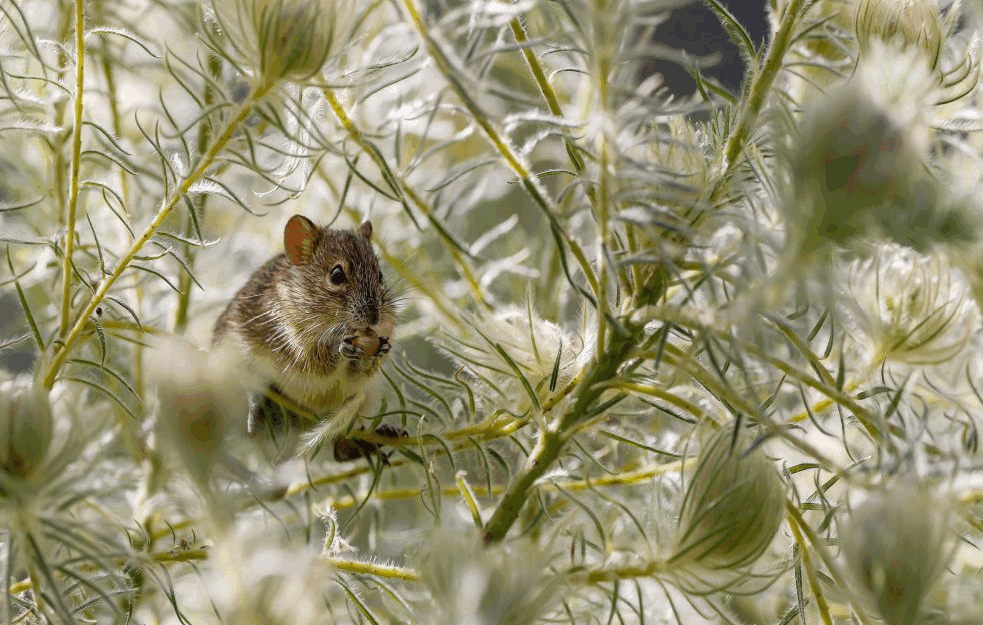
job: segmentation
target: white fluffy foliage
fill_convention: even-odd
[[[772,39],[759,45],[743,91],[731,93],[708,77],[708,61],[665,47],[659,26],[682,1],[666,0],[363,3],[340,0],[0,2],[0,307],[0,357],[20,374],[0,373],[0,569],[10,621],[61,623],[377,623],[509,625],[555,622],[677,623],[922,622],[977,625],[980,612],[983,374],[982,127],[979,51],[980,2],[860,0],[770,0]],[[350,406],[319,425],[246,435],[246,393],[258,404],[254,367],[208,352],[214,319],[254,269],[282,249],[283,222],[297,212],[342,229],[371,218],[385,279],[401,307],[396,333],[366,415]],[[675,62],[705,79],[693,96],[671,94],[655,62]],[[342,432],[369,458],[334,462],[330,442]],[[85,70],[77,90],[75,8],[85,11]],[[724,455],[735,427],[758,435]],[[299,439],[328,452],[297,456]],[[905,587],[906,599],[891,603],[892,587]]]

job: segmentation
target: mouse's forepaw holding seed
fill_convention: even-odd
[[[391,350],[391,344],[386,336],[379,336],[370,329],[365,332],[343,338],[338,351],[345,357],[350,359],[357,360],[383,356]]]
[[[365,355],[365,350],[355,342],[360,337],[354,336],[344,337],[339,348],[340,355],[353,360],[361,360]]]

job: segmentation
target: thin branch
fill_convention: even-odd
[[[63,253],[62,278],[62,295],[59,336],[65,337],[70,321],[70,313],[72,278],[74,274],[72,261],[76,232],[76,220],[79,191],[81,156],[81,137],[83,123],[85,37],[84,14],[84,0],[75,0],[75,64],[74,123],[72,133],[72,150],[69,197],[67,210],[65,242]]]
[[[85,308],[79,315],[75,323],[60,349],[53,358],[43,378],[45,388],[51,388],[61,367],[67,358],[92,314],[108,294],[109,290],[145,245],[154,235],[175,207],[184,197],[192,186],[205,175],[217,156],[226,146],[257,104],[266,94],[266,90],[257,90],[249,94],[240,105],[237,112],[227,123],[224,129],[215,139],[196,167],[170,194],[153,219],[118,262],[113,271],[105,277]]]

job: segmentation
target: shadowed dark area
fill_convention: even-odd
[[[731,41],[717,18],[701,0],[673,11],[671,18],[657,29],[656,38],[659,42],[675,49],[683,50],[695,57],[702,57],[714,54],[720,54],[720,62],[714,66],[703,70],[704,75],[712,77],[732,91],[739,91],[742,82],[745,68],[737,48]],[[767,26],[765,0],[720,0],[723,4],[747,30],[755,45],[760,47],[767,36]],[[653,60],[647,72],[663,74],[667,85],[673,93],[683,96],[693,93],[696,85],[686,68],[670,61]]]

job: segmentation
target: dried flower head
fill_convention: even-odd
[[[784,487],[773,463],[758,446],[753,446],[750,432],[724,428],[714,433],[701,450],[696,468],[690,476],[681,507],[673,550],[667,561],[672,571],[682,574],[686,586],[725,586],[731,583],[733,573],[738,577],[764,553],[772,541],[784,516]]]
[[[281,80],[303,81],[318,73],[331,53],[337,37],[339,17],[349,16],[355,7],[344,0],[332,0],[325,2],[314,0],[212,0],[213,15],[228,44],[228,51],[258,84],[269,85]]]
[[[872,353],[871,363],[877,365],[885,359],[914,364],[934,364],[946,362],[963,350],[971,341],[972,334],[979,330],[979,317],[962,276],[939,257],[922,255],[910,249],[895,245],[886,245],[871,259],[855,262],[851,269],[849,283],[859,323]]]
[[[910,625],[920,621],[920,610],[927,594],[942,572],[949,556],[947,517],[946,508],[927,489],[918,487],[894,487],[874,494],[857,506],[843,523],[840,533],[840,543],[850,574],[888,625]]]

